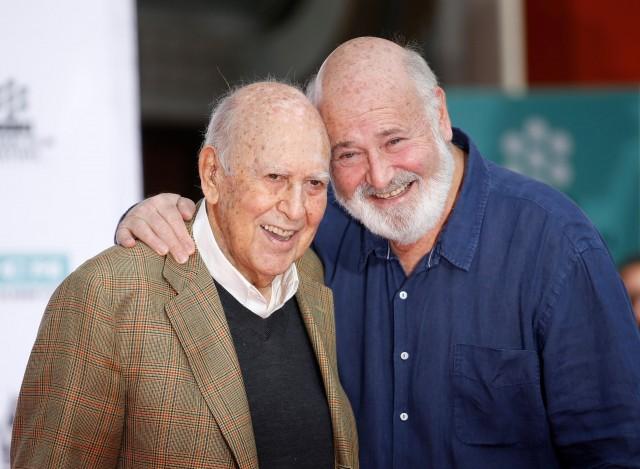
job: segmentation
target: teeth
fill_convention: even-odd
[[[383,199],[387,199],[393,197],[394,197],[405,191],[408,186],[411,183],[406,183],[408,184],[403,185],[392,191],[391,192],[374,194],[375,197]]]
[[[295,231],[291,230],[285,230],[273,225],[262,225],[261,224],[262,228],[283,238],[288,239],[295,234]]]

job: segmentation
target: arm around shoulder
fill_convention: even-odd
[[[191,219],[195,212],[195,204],[191,200],[175,194],[165,193],[148,198],[132,207],[125,213],[119,222],[115,235],[116,243],[129,248],[134,246],[137,238],[142,240],[160,255],[165,255],[169,253],[180,263],[184,263],[195,250],[195,246],[185,226],[185,221]]]

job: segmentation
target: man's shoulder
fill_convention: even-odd
[[[132,248],[124,248],[120,246],[112,246],[84,262],[68,276],[57,290],[57,294],[67,295],[72,294],[87,296],[88,295],[95,295],[101,292],[107,293],[111,296],[127,291],[139,290],[142,285],[162,281],[162,276],[165,260],[165,256],[160,256],[143,243],[139,242]]]
[[[566,195],[544,183],[527,176],[521,174],[489,161],[486,162],[489,170],[491,183],[492,195],[500,197],[504,197],[521,200],[524,203],[530,203],[538,205],[540,209],[546,212],[567,212],[567,216],[579,216],[581,210]]]
[[[94,275],[112,277],[126,276],[135,277],[156,272],[161,272],[165,262],[166,257],[159,255],[142,242],[138,241],[134,247],[130,248],[126,248],[119,246],[113,246],[106,249],[100,253],[81,264],[74,273],[85,275]]]
[[[74,271],[57,287],[48,304],[46,316],[74,315],[78,317],[93,316],[109,317],[121,326],[124,319],[138,321],[142,321],[151,316],[158,318],[163,316],[162,304],[175,296],[175,292],[164,276],[165,257],[157,254],[148,247],[139,242],[132,249],[114,246],[107,249],[86,261]]]
[[[597,230],[582,210],[568,196],[544,183],[512,171],[491,162],[487,162],[490,176],[490,193],[488,211],[489,218],[500,217],[507,228],[515,227],[522,223],[526,223],[530,231],[543,231],[550,235],[563,236],[579,251],[592,247],[604,247],[602,240]]]

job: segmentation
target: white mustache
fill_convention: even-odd
[[[413,182],[419,179],[418,175],[409,171],[403,170],[394,176],[390,183],[384,189],[377,189],[364,182],[358,186],[356,195],[365,196],[374,196],[382,194],[386,194],[403,187],[409,183]]]

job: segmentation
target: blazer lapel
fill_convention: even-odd
[[[349,439],[343,425],[342,405],[347,405],[345,396],[339,394],[339,380],[337,370],[333,364],[335,360],[335,328],[333,318],[333,304],[331,291],[325,286],[307,277],[301,268],[299,269],[300,283],[296,296],[303,320],[315,354],[323,380],[330,411],[334,436],[334,443],[336,455],[336,463],[338,467],[351,467],[350,461],[352,457],[350,448],[342,443]]]
[[[168,255],[165,263],[164,274],[166,279],[179,294],[165,306],[166,312],[183,348],[201,392],[239,466],[243,468],[258,468],[257,455],[249,408],[240,368],[233,342],[219,297],[212,279],[197,252],[185,265],[178,264]]]

